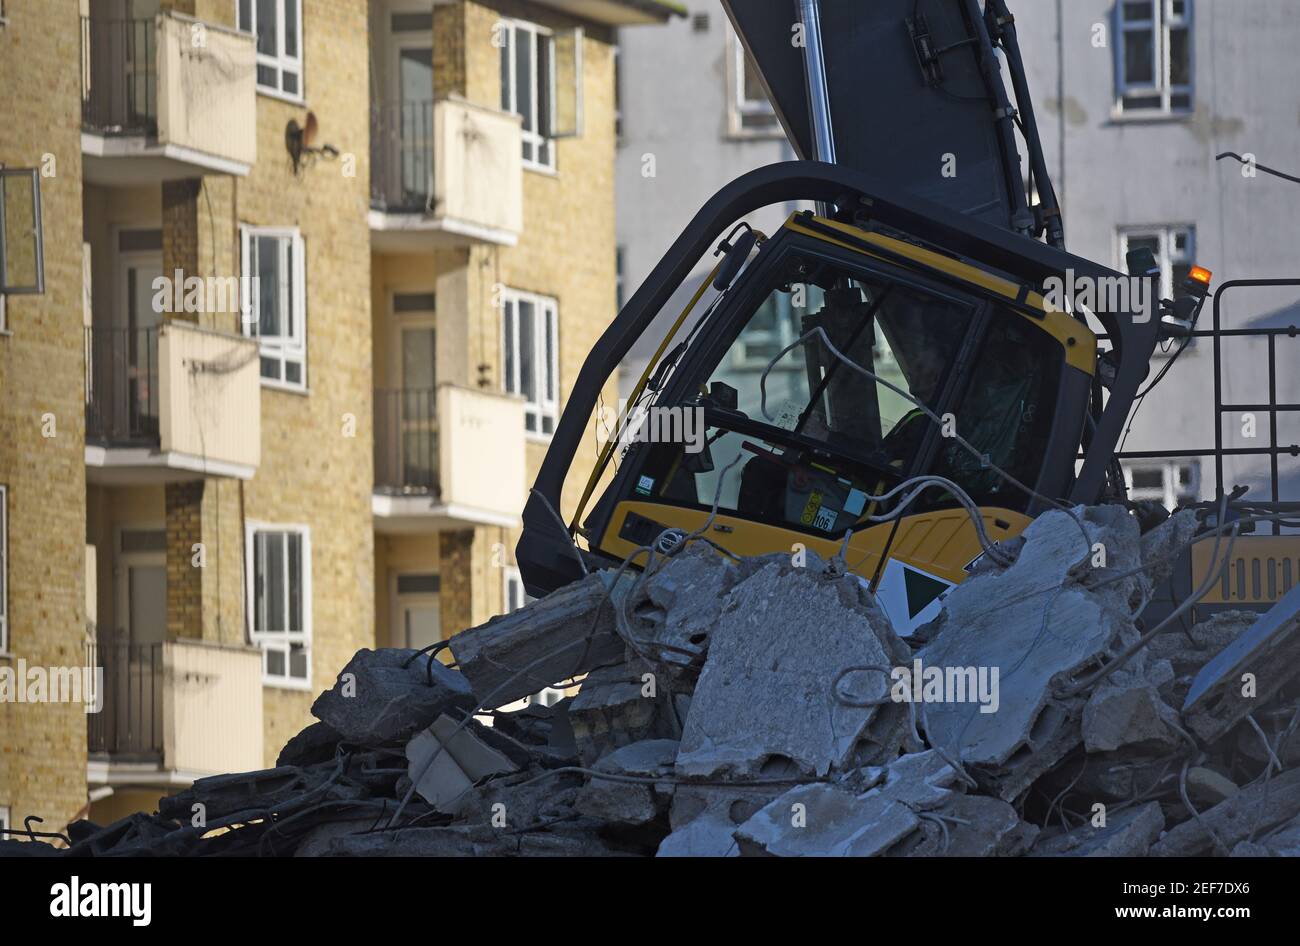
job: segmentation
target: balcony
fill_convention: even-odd
[[[433,248],[484,243],[514,246],[522,229],[522,149],[520,117],[450,98],[442,100],[375,104],[371,110],[371,200],[370,221],[372,247],[379,252],[402,253],[426,252]]]
[[[109,484],[142,484],[224,476],[250,480],[260,461],[260,390],[257,342],[249,339],[208,330],[187,322],[173,321],[158,327],[139,329],[96,327],[85,329],[86,463],[88,481]]]
[[[372,503],[376,530],[382,533],[410,533],[489,526],[518,527],[525,489],[523,400],[517,397],[445,384],[432,388],[375,390],[374,397],[375,491]]]
[[[246,175],[256,158],[255,37],[170,11],[151,18],[113,19],[91,16],[81,17],[82,148],[86,181],[109,186],[133,186],[211,174]]]
[[[97,784],[183,785],[202,775],[254,770],[263,766],[262,656],[255,648],[222,646],[200,641],[132,642],[103,630],[88,646],[88,665],[102,670],[100,681],[103,708],[87,717],[90,782]]]

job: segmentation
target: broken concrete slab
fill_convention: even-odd
[[[669,813],[671,832],[661,843],[656,854],[661,857],[731,857],[739,855],[739,848],[733,835],[737,828],[783,792],[784,786],[753,787],[721,785],[707,786],[677,785]]]
[[[1085,747],[1090,752],[1108,752],[1130,747],[1147,750],[1176,746],[1179,738],[1170,725],[1171,720],[1176,721],[1177,714],[1164,704],[1154,686],[1147,684],[1116,686],[1103,683],[1092,694],[1084,708],[1081,723]]]
[[[1043,514],[1025,530],[1025,546],[1011,568],[968,579],[947,595],[939,619],[943,626],[917,656],[925,667],[962,670],[984,668],[997,675],[999,694],[995,713],[970,701],[926,702],[924,724],[930,740],[964,763],[1004,800],[1010,800],[1068,753],[1082,736],[1075,728],[1083,700],[1056,701],[1050,690],[1054,680],[1068,680],[1104,655],[1132,625],[1127,613],[1136,585],[1127,580],[1092,589],[1082,584],[1102,548],[1108,569],[1123,570],[1137,564],[1138,524],[1119,507],[1075,508],[1089,541],[1069,514],[1054,510]],[[998,778],[998,770],[1013,764],[1017,770],[1010,781]]]
[[[909,807],[876,791],[859,796],[841,788],[824,783],[812,783],[797,786],[771,802],[733,832],[743,856],[842,856],[865,857],[881,855],[917,828],[920,821]]]
[[[697,673],[729,591],[744,575],[736,564],[704,543],[689,545],[644,579],[629,609],[637,624],[632,629],[636,636],[667,646],[654,651],[671,668],[690,669]],[[689,679],[695,674],[689,673],[677,679]]]
[[[440,811],[449,811],[456,800],[485,777],[515,773],[519,768],[506,754],[489,745],[474,728],[485,729],[472,719],[463,726],[450,716],[442,714],[424,731],[417,734],[407,745],[408,775],[415,782],[418,794]]]
[[[1161,585],[1169,579],[1177,564],[1179,555],[1187,548],[1199,529],[1197,510],[1185,509],[1172,514],[1162,523],[1143,534],[1140,541],[1140,556],[1145,567],[1144,574],[1153,587]]]
[[[1222,774],[1204,766],[1193,766],[1188,769],[1186,776],[1186,790],[1191,801],[1201,807],[1212,807],[1236,795],[1240,789],[1237,784]]]
[[[803,774],[822,777],[829,772],[886,760],[897,755],[907,708],[890,701],[888,673],[861,670],[842,681],[841,690],[858,702],[878,705],[850,705],[838,698],[833,686],[847,668],[866,666],[891,668],[908,659],[911,653],[889,626],[887,619],[856,577],[826,575],[824,563],[810,552],[805,567],[797,567],[784,557],[771,561],[732,589],[713,633],[708,655],[694,692],[677,759],[677,774],[686,778],[755,777],[763,775],[770,761],[788,760]]]
[[[289,740],[282,749],[277,759],[276,766],[305,766],[327,761],[333,759],[342,736],[326,723],[318,721],[308,726]]]
[[[1210,660],[1197,674],[1185,699],[1182,711],[1186,725],[1206,743],[1216,740],[1273,697],[1300,673],[1300,584],[1284,595],[1249,628]]]
[[[951,798],[954,788],[962,784],[960,776],[934,749],[921,752],[905,754],[883,769],[883,780],[877,790],[887,798],[905,804],[914,810],[924,810],[938,807]]]
[[[679,739],[682,732],[682,722],[675,710],[674,695],[657,669],[634,658],[628,661],[596,669],[587,675],[568,709],[568,717],[579,758],[587,766],[616,749],[641,741],[655,739]]]
[[[334,686],[320,695],[311,707],[312,714],[339,734],[344,741],[370,746],[406,741],[417,732],[428,727],[439,715],[453,708],[469,710],[475,706],[475,698],[467,681],[458,673],[409,649],[362,650],[357,652],[340,673]]]
[[[666,814],[672,799],[673,785],[671,781],[635,783],[603,778],[592,775],[577,797],[575,807],[582,814],[608,822],[633,825],[646,824]],[[598,761],[593,768],[599,772],[618,777],[642,779],[671,778],[678,745],[676,740],[659,739],[642,741],[620,748]]]
[[[625,646],[615,629],[614,610],[633,579],[628,574],[611,595],[613,572],[607,569],[584,577],[525,607],[454,635],[447,641],[459,669],[472,686],[474,692],[493,707],[504,706],[554,684],[624,658]]]
[[[1104,825],[1085,824],[1067,833],[1057,834],[1039,839],[1030,852],[1031,856],[1106,857],[1132,857],[1145,856],[1164,828],[1165,818],[1159,802],[1148,803],[1119,811],[1108,817]]]
[[[940,829],[936,850],[931,852],[934,856],[953,857],[1009,857],[1022,855],[1036,839],[1039,829],[1023,821],[1011,805],[999,799],[977,795],[952,794],[943,805],[929,813],[929,818],[942,820],[947,830],[946,844]],[[919,851],[911,856],[921,856]]]
[[[1300,769],[1280,773],[1267,780],[1242,789],[1230,798],[1169,830],[1151,849],[1152,856],[1191,856],[1214,853],[1226,854],[1240,841],[1260,836],[1300,816]],[[1228,850],[1217,850],[1216,840]]]

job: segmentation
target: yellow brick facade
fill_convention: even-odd
[[[85,511],[82,307],[80,100],[76,68],[42,69],[34,65],[77,62],[79,37],[75,3],[68,7],[69,15],[50,17],[45,4],[7,4],[9,24],[0,30],[0,88],[4,89],[0,130],[0,162],[8,168],[45,168],[41,189],[44,230],[45,294],[6,298],[6,333],[0,336],[0,486],[6,487],[8,511],[7,599],[9,644],[0,666],[17,672],[20,658],[30,667],[82,666],[85,656]],[[45,819],[45,828],[58,830],[86,804],[86,715],[81,705],[0,703],[0,802],[18,827],[29,814]]]
[[[370,175],[374,0],[309,0],[303,4],[302,102],[257,92],[255,161],[244,172],[218,168],[152,179],[147,172],[83,175],[81,78],[84,2],[60,0],[51,4],[5,3],[10,25],[0,30],[0,86],[5,90],[0,159],[9,166],[38,166],[50,155],[57,173],[42,180],[46,292],[6,300],[8,332],[0,337],[0,482],[8,497],[7,583],[10,651],[0,664],[81,665],[90,623],[119,630],[131,606],[128,561],[155,562],[165,575],[164,640],[248,650],[249,525],[306,526],[310,534],[311,676],[301,687],[261,686],[262,764],[272,765],[280,747],[310,721],[309,705],[358,648],[400,643],[393,597],[397,575],[435,573],[442,580],[439,607],[443,637],[501,612],[518,530],[499,525],[380,530],[374,514],[374,392],[393,383],[392,294],[436,293],[437,380],[476,390],[502,390],[502,315],[494,300],[499,286],[555,298],[558,304],[558,385],[561,410],[588,350],[615,313],[613,28],[570,18],[548,5],[502,0],[434,5],[433,93],[499,110],[501,93],[494,27],[507,16],[558,29],[583,26],[583,133],[556,142],[556,171],[523,170],[523,227],[515,246],[455,237],[418,252],[392,253],[372,249]],[[296,228],[305,250],[306,389],[260,385],[260,459],[252,471],[118,473],[91,457],[100,441],[87,439],[88,364],[85,327],[114,325],[122,302],[120,253],[132,239],[148,242],[166,275],[239,276],[243,226]],[[113,761],[88,753],[87,721],[82,706],[0,704],[0,801],[16,822],[33,813],[58,829],[79,814],[104,822],[145,807],[195,773],[161,771],[156,782],[112,782]],[[107,0],[126,14],[170,9],[214,26],[235,27],[234,0]],[[316,142],[337,149],[294,168],[285,144],[288,124],[305,124],[309,110],[318,122]],[[498,431],[503,444],[523,445],[530,485],[546,450],[546,438],[511,429]],[[241,331],[238,311],[167,314],[229,337]],[[562,509],[570,515],[596,452],[594,437],[576,461]],[[162,535],[162,544],[130,559],[126,536]],[[55,417],[57,436],[41,436],[46,414]],[[83,282],[95,317],[83,324]],[[493,456],[481,457],[483,478],[494,476]],[[379,4],[383,13],[411,6]]]

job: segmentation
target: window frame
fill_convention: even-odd
[[[1174,267],[1180,265],[1194,265],[1196,253],[1196,225],[1191,223],[1175,223],[1169,224],[1137,225],[1123,225],[1117,228],[1117,258],[1120,271],[1125,271],[1125,261],[1131,239],[1156,237],[1158,249],[1155,255],[1157,264],[1160,268],[1160,278],[1159,289],[1161,298],[1172,299],[1177,289],[1173,281]],[[1180,251],[1175,248],[1175,238],[1180,235],[1186,236],[1186,248]]]
[[[1177,118],[1191,116],[1195,107],[1195,44],[1193,0],[1176,0],[1184,4],[1182,14],[1176,17],[1173,12],[1173,0],[1117,0],[1114,9],[1116,41],[1115,46],[1115,96],[1114,111],[1117,116],[1136,117],[1166,117]],[[1126,37],[1129,32],[1151,31],[1154,81],[1150,83],[1130,83],[1126,74]],[[1171,31],[1182,29],[1187,32],[1188,83],[1176,85],[1172,82]],[[1150,4],[1150,19],[1129,20],[1124,16],[1127,4],[1143,2]],[[1160,103],[1154,106],[1127,106],[1126,99],[1159,97]],[[1187,104],[1173,107],[1172,97],[1187,96]]]
[[[304,40],[303,0],[289,0],[296,4],[296,22],[297,56],[285,54],[284,0],[234,0],[236,7],[236,26],[242,31],[257,36],[258,4],[273,2],[276,12],[277,51],[275,55],[267,54],[255,49],[255,66],[275,68],[279,85],[273,86],[264,84],[255,76],[256,89],[258,93],[300,104],[305,101]],[[296,93],[283,91],[283,74],[286,68],[298,76],[298,89]],[[242,23],[242,10],[245,2],[249,4],[251,23]]]
[[[521,115],[526,121],[531,120],[533,126],[531,130],[521,125],[521,138],[525,146],[531,146],[531,158],[526,151],[521,158],[525,169],[553,173],[557,171],[557,138],[542,134],[543,116],[539,103],[538,91],[540,80],[537,54],[542,38],[551,46],[548,58],[548,101],[553,109],[558,92],[555,65],[555,30],[526,20],[505,18],[500,21],[504,26],[506,40],[501,47],[501,55],[506,57],[509,65],[509,86],[502,88],[502,110],[514,114]],[[530,34],[531,53],[530,98],[530,115],[524,115],[518,109],[518,60],[514,51],[520,30]],[[544,145],[549,159],[543,162],[538,159]],[[509,93],[508,104],[506,100],[507,88]]]
[[[525,434],[531,438],[549,440],[557,427],[560,411],[559,349],[560,345],[558,302],[556,298],[526,291],[506,288],[501,293],[501,326],[500,330],[502,391],[525,397]],[[547,373],[535,372],[536,402],[520,386],[522,353],[519,347],[519,302],[532,303],[534,320],[533,345],[534,365]],[[514,342],[513,377],[507,377],[507,341]],[[553,332],[547,333],[545,313],[550,310]],[[552,341],[550,358],[546,358],[546,342],[548,338]],[[549,417],[552,429],[545,431],[543,421]],[[507,320],[513,320],[511,333],[507,336]],[[535,429],[528,429],[527,424],[531,417],[535,422]],[[551,382],[552,397],[547,396],[547,381]]]
[[[1200,500],[1201,474],[1201,465],[1198,457],[1122,461],[1121,466],[1124,475],[1126,492],[1130,500],[1138,501],[1156,499],[1169,511],[1176,509],[1182,501],[1193,502]],[[1133,480],[1135,471],[1160,472],[1162,479],[1159,496],[1155,495],[1157,487],[1134,487]],[[1187,498],[1180,500],[1181,485],[1178,474],[1181,467],[1187,467],[1191,472],[1191,480],[1183,494]]]
[[[745,83],[747,72],[750,67],[748,57],[738,35],[729,24],[726,33],[726,41],[728,45],[726,74],[727,88],[726,100],[728,136],[742,138],[785,138],[785,133],[772,103],[765,97],[760,100],[748,99],[745,93]],[[746,126],[746,118],[766,119],[770,117],[770,123],[761,127]]]
[[[263,656],[262,679],[263,686],[298,690],[312,690],[312,598],[311,529],[309,525],[298,523],[276,523],[249,520],[245,528],[246,584],[245,588],[246,610],[251,644],[261,651]],[[297,534],[300,538],[300,602],[302,630],[271,631],[258,630],[257,597],[257,558],[256,543],[258,534]],[[306,660],[306,678],[292,677],[291,672],[291,644],[301,644]],[[284,671],[282,675],[270,674],[268,655],[273,650],[282,653],[284,658]],[[286,590],[285,608],[287,616],[289,598],[287,592],[291,578],[286,544],[284,559]]]
[[[287,241],[292,254],[288,268],[290,304],[285,308],[291,331],[287,335],[263,336],[260,332],[260,298],[254,294],[252,279],[241,279],[241,334],[259,342],[259,378],[263,386],[298,392],[308,391],[305,243],[297,227],[270,227],[251,225],[240,225],[241,275],[252,277],[253,239],[272,239]],[[263,358],[275,360],[279,366],[279,377],[271,378],[263,374],[260,362]],[[298,364],[301,375],[300,381],[288,381],[286,365]],[[283,264],[284,252],[283,247],[279,256]]]
[[[8,601],[9,583],[9,552],[8,537],[9,531],[8,486],[0,483],[0,655],[10,654]]]

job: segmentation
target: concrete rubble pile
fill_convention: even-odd
[[[103,828],[81,821],[68,828],[72,855],[386,855],[935,856],[1286,855],[1300,853],[1299,661],[1278,662],[1300,639],[1294,616],[1260,631],[1254,614],[1227,612],[1194,624],[1179,620],[1121,660],[1143,634],[1136,617],[1169,577],[1173,558],[1198,528],[1192,512],[1179,513],[1145,534],[1121,506],[1042,514],[1020,537],[972,566],[970,578],[946,594],[939,617],[903,640],[860,578],[811,553],[733,560],[698,542],[642,572],[597,572],[520,610],[454,636],[440,658],[407,650],[359,651],[311,709],[318,721],[289,741],[272,770],[204,778],[158,807]],[[497,710],[559,683],[571,694],[554,704]],[[1258,678],[1258,697],[1245,699],[1233,683],[1249,673]]]

